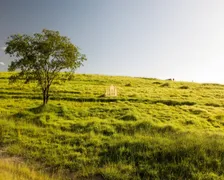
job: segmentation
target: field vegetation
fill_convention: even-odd
[[[0,73],[0,144],[1,154],[0,169],[8,169],[0,173],[0,177],[25,171],[28,177],[34,173],[33,179],[40,179],[48,173],[49,178],[56,179],[56,174],[60,174],[63,179],[106,179],[110,180],[129,179],[204,179],[224,179],[224,85],[216,84],[204,84],[185,82],[167,81],[150,78],[138,78],[94,75],[76,74],[65,82],[62,75],[51,87],[49,103],[42,107],[42,95],[38,86],[34,83],[26,84],[19,83],[9,84],[8,79],[12,73]],[[115,85],[118,90],[118,97],[105,97],[104,93],[111,84]],[[15,163],[3,163],[5,158],[16,158],[21,158],[24,164],[15,170]],[[35,169],[35,174],[31,168]]]

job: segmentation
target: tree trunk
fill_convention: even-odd
[[[46,102],[46,90],[43,90],[43,105],[44,107],[47,103]]]
[[[49,88],[47,88],[43,90],[43,103],[44,107],[48,102],[49,96]]]
[[[47,88],[46,97],[46,105],[48,103],[49,95],[49,88]]]

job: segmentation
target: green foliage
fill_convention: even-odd
[[[18,80],[25,80],[25,84],[31,81],[37,81],[42,91],[43,95],[43,104],[47,104],[49,96],[49,89],[54,80],[59,77],[59,72],[64,69],[70,69],[73,71],[82,65],[82,61],[86,60],[85,55],[83,55],[79,52],[79,48],[72,44],[68,38],[60,35],[58,31],[55,31],[43,29],[42,33],[36,33],[32,36],[26,35],[27,34],[22,35],[18,34],[11,35],[6,43],[5,53],[16,59],[10,63],[8,70],[11,71],[20,70],[20,73],[14,74],[10,77],[11,82],[14,82]],[[66,73],[65,77],[70,79],[70,74]]]

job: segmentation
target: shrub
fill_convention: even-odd
[[[169,83],[165,83],[160,86],[161,87],[170,87],[170,84]]]
[[[128,83],[124,86],[131,87],[133,85],[130,83]]]
[[[185,85],[183,86],[182,86],[178,89],[189,89],[189,87]]]

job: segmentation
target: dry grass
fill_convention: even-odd
[[[50,180],[53,179],[43,173],[37,172],[31,168],[30,168],[17,158],[0,158],[0,170],[1,168],[0,175],[0,179],[3,180]]]

